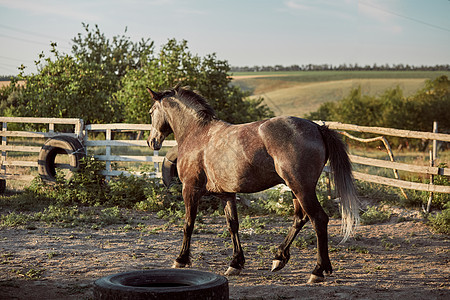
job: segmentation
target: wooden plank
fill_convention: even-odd
[[[152,128],[150,124],[136,124],[118,123],[114,123],[112,124],[93,124],[87,125],[85,126],[86,130],[93,131],[103,131],[108,129],[113,130],[129,130],[144,131],[148,131]]]
[[[407,181],[397,179],[389,178],[357,172],[352,172],[355,179],[386,185],[396,187],[431,192],[450,193],[450,186],[430,185],[431,184],[418,183]]]
[[[173,147],[177,145],[177,144],[176,140],[166,140],[164,141],[162,146],[165,147]]]
[[[421,166],[389,161],[382,160],[364,157],[353,155],[349,155],[352,162],[355,163],[372,166],[393,169],[417,173],[429,174],[438,175],[443,175],[450,176],[450,168],[442,168],[426,166]]]
[[[5,179],[9,179],[21,181],[31,181],[37,176],[29,175],[16,174],[12,174],[6,173],[8,174],[0,174],[0,178]]]
[[[46,132],[41,132],[21,131],[0,131],[0,136],[5,137],[18,137],[39,138],[49,138],[61,135],[69,136],[77,138],[78,136],[77,134],[71,133],[66,133]]]
[[[114,170],[108,171],[104,170],[100,172],[102,175],[109,176],[121,176],[119,175],[129,176],[133,175],[138,176],[142,176],[145,174],[149,175],[152,178],[162,178],[162,173],[158,172],[149,172],[151,173],[145,172],[134,172],[124,171]]]
[[[40,152],[41,148],[42,147],[27,146],[23,146],[5,145],[0,145],[0,151],[4,151],[21,152]]]
[[[148,147],[147,143],[146,141],[138,140],[139,141],[133,140],[110,140],[112,141],[104,140],[88,141],[90,140],[86,141],[85,146],[89,147],[98,146],[123,146],[127,147],[132,146],[137,146]]]
[[[0,117],[0,122],[13,123],[39,123],[43,124],[47,123],[60,124],[69,124],[75,125],[79,123],[81,119],[73,118],[46,118],[24,117]]]
[[[157,156],[132,156],[106,155],[94,155],[95,158],[102,161],[112,161],[133,162],[163,162],[164,158],[165,157]]]
[[[38,167],[38,162],[36,161],[4,161],[0,164],[2,164],[5,166],[14,166],[31,167]]]
[[[89,141],[89,140],[85,142],[86,147],[105,146],[125,146],[123,147],[135,146],[148,147],[147,142],[148,141],[140,140],[110,140],[112,141],[106,140],[99,140]],[[177,145],[176,141],[169,140],[163,142],[163,147],[169,147]]]
[[[370,133],[400,137],[421,139],[434,140],[450,142],[450,134],[437,133],[416,131],[404,130],[380,127],[358,126],[360,125],[344,124],[339,122],[317,121],[313,121],[320,125],[326,125],[330,128],[340,130],[346,130],[358,132]]]

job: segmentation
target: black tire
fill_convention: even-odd
[[[135,300],[146,299],[171,300],[203,300],[201,299],[222,300],[229,299],[228,281],[225,277],[212,273],[194,270],[184,269],[156,269],[152,270],[134,271],[107,276],[97,280],[94,284],[94,299],[131,299]]]
[[[4,179],[0,179],[0,194],[1,194],[5,193],[6,189],[6,180]]]
[[[162,176],[163,182],[166,187],[168,187],[174,182],[174,178],[178,178],[177,167],[176,163],[177,163],[178,150],[178,146],[175,146],[169,150],[164,158],[162,165]]]
[[[70,172],[67,174],[66,179],[70,179],[72,172],[76,171],[79,167],[81,159],[86,155],[84,147],[78,139],[68,136],[56,136],[46,141],[39,154],[38,165],[38,170],[42,179],[47,182],[54,182],[56,179],[56,172],[55,159],[58,154],[68,155],[69,157]]]

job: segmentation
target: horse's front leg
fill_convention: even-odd
[[[185,215],[184,234],[181,251],[179,255],[175,261],[173,265],[174,268],[182,268],[187,266],[191,264],[190,259],[190,246],[191,238],[197,213],[198,206],[199,200],[204,193],[205,193],[204,189],[193,187],[195,186],[183,185],[182,193],[185,205]]]
[[[222,199],[222,203],[224,204],[224,212],[226,217],[228,229],[231,235],[233,246],[233,257],[231,261],[230,266],[224,275],[239,275],[244,266],[245,260],[238,233],[239,228],[239,224],[237,211],[236,204],[236,194],[221,194],[217,195]]]

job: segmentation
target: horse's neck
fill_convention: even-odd
[[[187,135],[201,126],[198,121],[198,117],[194,115],[189,113],[180,114],[169,116],[170,121],[169,122],[171,126],[174,133],[176,139],[179,144]]]

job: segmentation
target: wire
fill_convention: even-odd
[[[449,32],[450,32],[450,29],[436,25],[426,22],[422,21],[418,19],[414,18],[399,14],[395,12],[384,9],[373,5],[366,2],[360,1],[358,2],[361,4],[378,10],[397,16],[403,18],[431,27]]]
[[[47,44],[47,43],[36,41],[28,39],[15,37],[9,35],[3,34],[0,33],[0,36],[3,37],[15,40],[29,43],[42,45],[49,46],[50,46],[50,43]],[[71,50],[70,48],[63,46],[58,45],[58,48],[61,48],[67,50]]]
[[[23,61],[28,62],[34,62],[30,60],[25,60],[14,58],[4,56],[0,55],[0,58],[3,58],[4,59],[17,61],[22,63]]]
[[[55,40],[57,40],[69,43],[70,41],[68,40],[52,36],[46,35],[41,33],[37,33],[32,31],[25,30],[2,24],[0,24],[0,28],[1,27],[18,32],[24,33],[29,35],[38,36],[39,36]]]

